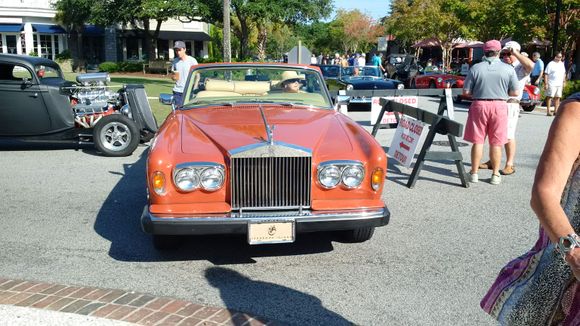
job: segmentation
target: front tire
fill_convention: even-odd
[[[344,237],[345,237],[345,241],[351,243],[359,243],[364,242],[371,239],[374,233],[375,227],[365,227],[361,228],[358,228],[353,230],[349,230],[345,232]]]
[[[111,157],[118,157],[131,155],[139,145],[140,137],[139,131],[134,121],[123,115],[119,114],[113,114],[104,117],[98,122],[93,132],[93,139],[96,149],[104,155]]]

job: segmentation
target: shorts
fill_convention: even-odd
[[[546,93],[544,95],[548,97],[555,97],[559,98],[562,97],[562,92],[563,86],[552,86],[548,85],[548,89]]]
[[[508,110],[506,101],[482,101],[474,100],[470,106],[468,116],[465,127],[464,139],[474,144],[484,144],[487,136],[490,146],[501,146],[507,143]]]
[[[515,139],[515,133],[518,121],[520,110],[520,104],[518,103],[507,103],[508,110],[508,114],[507,139],[510,140]]]

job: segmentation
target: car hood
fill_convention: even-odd
[[[268,138],[265,126],[258,105],[238,105],[234,107],[219,107],[199,108],[183,111],[182,138],[182,152],[189,154],[203,153],[203,146],[215,146],[224,154],[238,148],[254,144],[267,142]],[[274,141],[300,146],[315,151],[322,151],[326,154],[339,153],[348,153],[353,150],[351,138],[352,128],[346,127],[344,122],[345,116],[328,109],[317,109],[301,107],[264,106],[262,108],[267,121],[270,126],[274,126],[273,137]]]

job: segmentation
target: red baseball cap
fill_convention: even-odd
[[[483,50],[484,52],[493,51],[500,51],[501,49],[501,45],[500,41],[496,40],[490,40],[484,43]]]

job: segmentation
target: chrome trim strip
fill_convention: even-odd
[[[262,147],[271,146],[288,147],[288,148],[303,152],[304,156],[311,156],[313,151],[309,148],[304,147],[288,143],[278,141],[274,141],[272,144],[268,143],[256,143],[243,146],[230,150],[229,151],[229,155],[232,157],[238,156],[242,153],[248,151],[254,150]]]
[[[196,215],[189,217],[158,217],[154,215],[147,209],[148,216],[153,223],[189,223],[210,224],[237,223],[241,222],[260,221],[264,219],[273,219],[281,221],[292,221],[308,223],[309,222],[336,221],[345,221],[373,219],[383,217],[388,212],[386,207],[382,208],[357,210],[333,211],[321,211],[303,210],[302,215],[297,211],[258,212],[244,212],[244,217],[239,217],[234,213]]]

